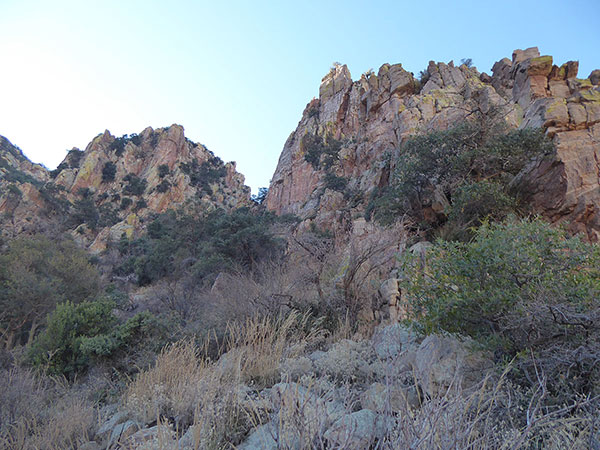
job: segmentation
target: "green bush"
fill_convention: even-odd
[[[391,178],[390,186],[380,192],[370,208],[376,219],[384,223],[391,222],[400,215],[406,214],[420,221],[420,209],[436,188],[452,200],[456,194],[461,198],[459,208],[467,208],[473,213],[487,214],[487,209],[480,207],[494,198],[503,209],[507,204],[516,205],[513,193],[509,194],[508,186],[516,174],[533,158],[548,155],[553,152],[553,146],[542,130],[530,129],[506,131],[501,122],[491,114],[491,118],[483,114],[477,121],[467,122],[445,131],[434,131],[407,139],[400,147],[397,160],[392,162],[396,169]],[[476,222],[485,216],[480,215],[464,221],[465,225]],[[475,204],[469,207],[465,202],[469,196]]]
[[[568,238],[563,231],[553,228],[539,220],[529,221],[523,220],[497,224],[485,223],[477,230],[473,241],[466,243],[439,241],[428,254],[426,272],[421,271],[413,265],[406,265],[408,276],[405,283],[407,295],[424,330],[429,333],[443,330],[465,334],[476,337],[503,332],[499,320],[521,304],[533,302],[540,293],[551,294],[558,298],[582,304],[596,297],[600,292],[600,253],[597,246],[584,243],[577,237]]]
[[[110,203],[106,203],[99,206],[98,209],[99,218],[98,221],[98,226],[103,227],[110,227],[114,225],[120,221],[117,207]]]
[[[165,277],[180,276],[187,271],[193,273],[200,281],[223,270],[244,269],[251,270],[259,260],[278,255],[281,248],[279,241],[270,234],[268,228],[276,219],[269,213],[257,214],[246,208],[242,209],[228,213],[220,210],[212,212],[200,218],[186,215],[179,215],[172,211],[162,214],[149,224],[146,235],[122,248],[125,261],[116,271],[122,276],[135,271],[140,285],[145,285]]]
[[[343,177],[335,176],[337,175],[327,172],[324,178],[326,188],[341,192],[345,190],[348,182],[347,178]]]
[[[472,234],[470,230],[474,227],[478,227],[484,219],[497,221],[502,220],[517,210],[517,201],[507,193],[504,187],[498,182],[484,180],[463,185],[457,189],[452,197],[452,203],[447,212],[448,220],[444,227],[446,238],[454,238],[460,240],[465,240],[470,238]]]
[[[188,163],[181,163],[180,166],[183,172],[189,176],[191,186],[199,187],[208,194],[212,194],[212,190],[211,185],[220,181],[227,174],[227,170],[222,160],[217,157],[210,157],[209,159],[201,164],[195,159]]]
[[[123,189],[123,194],[139,196],[143,195],[147,185],[147,181],[138,177],[134,173],[130,173],[124,177],[124,181],[128,183]]]
[[[116,170],[116,166],[113,162],[109,161],[104,164],[102,171],[102,182],[108,182],[113,181],[115,180]]]
[[[332,167],[335,162],[339,159],[339,152],[342,146],[342,142],[331,137],[327,138],[326,142],[321,136],[315,134],[307,134],[303,136],[301,144],[304,151],[304,159],[311,164],[315,170],[322,169],[328,169]]]
[[[258,193],[255,195],[251,195],[251,200],[259,205],[260,205],[265,201],[266,197],[268,194],[268,188],[266,187],[262,187],[258,189]]]
[[[123,210],[124,210],[130,207],[133,202],[131,198],[127,197],[122,197],[120,203],[120,209]]]
[[[121,137],[116,137],[112,143],[110,144],[109,148],[114,151],[117,156],[121,156],[123,153],[128,140],[128,136],[126,134]]]
[[[421,331],[428,333],[444,331],[473,337],[492,349],[498,358],[512,359],[516,356],[521,357],[521,369],[536,380],[534,364],[555,382],[562,380],[575,392],[588,391],[593,384],[600,381],[596,362],[600,356],[600,307],[598,300],[600,293],[600,249],[597,245],[585,243],[578,237],[568,237],[564,232],[538,220],[529,221],[523,220],[497,224],[484,223],[476,232],[473,241],[466,243],[438,241],[427,254],[425,267],[414,257],[405,257],[403,289],[413,318]]]
[[[112,312],[115,306],[113,302],[105,300],[85,302],[76,305],[70,302],[60,303],[48,317],[46,330],[38,336],[28,354],[30,362],[35,366],[44,369],[47,373],[55,375],[64,375],[70,378],[88,368],[94,358],[105,358],[109,357],[135,339],[140,332],[147,332],[152,325],[153,317],[148,313],[140,313],[119,326],[116,316]]]
[[[0,254],[0,328],[9,348],[15,343],[22,343],[26,339],[31,338],[43,321],[46,314],[54,308],[56,304],[69,299],[78,302],[95,298],[99,291],[99,276],[96,270],[88,261],[87,254],[76,246],[72,241],[56,239],[52,240],[42,236],[15,239],[10,242],[7,249]]]
[[[111,312],[115,304],[100,301],[90,302],[84,302],[76,305],[68,301],[58,305],[48,317],[46,330],[35,340],[29,355],[32,364],[45,369],[51,374],[59,374],[72,375],[87,367],[89,360],[89,355],[81,351],[82,339],[108,333],[116,323],[116,319]]]
[[[73,149],[69,151],[68,150],[67,156],[66,158],[69,164],[70,168],[79,168],[80,166],[81,161],[84,155],[84,152],[78,149]]]
[[[134,207],[134,211],[136,211],[136,212],[147,207],[148,205],[146,201],[142,198],[140,199],[138,199]]]
[[[165,177],[170,173],[168,165],[164,164],[158,166],[158,174],[161,179]]]
[[[81,199],[77,199],[73,205],[73,210],[69,221],[71,226],[75,227],[85,223],[91,230],[96,230],[100,218],[100,214],[97,208],[94,200],[92,196],[88,196]]]
[[[164,180],[164,179],[157,185],[156,189],[159,193],[163,193],[168,191],[170,189],[171,185],[171,184],[168,180]]]

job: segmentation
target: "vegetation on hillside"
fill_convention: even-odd
[[[537,219],[519,217],[525,210],[510,182],[530,160],[552,154],[552,146],[539,130],[508,131],[484,116],[446,131],[435,131],[406,140],[389,166],[395,168],[389,186],[373,193],[368,211],[380,224],[354,240],[320,229],[315,222],[295,227],[292,219],[273,216],[261,206],[268,192],[261,188],[251,208],[197,212],[170,211],[145,218],[143,234],[133,240],[126,235],[92,258],[68,238],[20,237],[4,244],[0,251],[0,435],[2,448],[79,448],[91,438],[108,446],[109,437],[98,430],[102,410],[114,417],[124,414],[137,426],[159,433],[155,440],[163,448],[179,448],[186,432],[193,448],[223,449],[242,445],[258,430],[267,430],[274,448],[579,448],[595,443],[600,376],[600,248]],[[59,190],[52,183],[44,186],[43,198],[68,216],[69,226],[85,233],[117,221],[117,208],[137,210],[145,206],[146,181],[130,173],[123,180],[123,193],[98,208],[91,190],[81,190],[74,204],[61,203]],[[342,143],[308,134],[302,141],[306,161],[324,172],[325,188],[347,194],[349,180],[333,173]],[[216,156],[205,162],[181,163],[186,179],[209,195],[228,171]],[[400,290],[392,300],[406,312],[405,323],[376,328],[391,315],[382,281],[399,281]],[[426,224],[424,213],[436,191],[448,200],[447,209]],[[417,255],[405,250],[421,238],[419,227],[438,239]],[[119,154],[128,144],[139,145],[138,135],[117,137],[110,148]],[[160,165],[158,192],[169,189],[170,167]],[[103,182],[114,181],[117,166],[107,162],[102,171]],[[461,358],[474,373],[449,374]],[[367,425],[349,420],[368,418]],[[121,428],[116,439],[127,438]]]
[[[269,225],[274,223],[275,217],[267,213],[258,214],[246,209],[240,209],[228,214],[221,210],[213,211],[200,218],[171,211],[161,215],[148,224],[146,235],[132,242],[124,238],[119,247],[120,252],[124,259],[124,263],[115,270],[120,276],[135,273],[139,285],[146,285],[164,278],[177,278],[189,273],[199,283],[213,279],[219,272],[225,271],[244,270],[249,271],[255,268],[261,259],[277,258],[281,249],[281,243],[268,232]]]
[[[403,288],[410,314],[421,333],[449,332],[472,337],[493,351],[499,363],[513,360],[517,371],[513,374],[523,385],[530,385],[536,378],[536,372],[542,371],[557,402],[573,401],[579,396],[600,394],[600,369],[596,363],[600,358],[600,303],[600,248],[595,244],[584,243],[579,237],[569,237],[562,231],[539,220],[511,220],[504,223],[485,223],[475,231],[474,239],[468,243],[439,241],[428,251],[425,263],[408,255],[405,260]]]
[[[512,189],[510,182],[531,159],[552,155],[554,151],[552,144],[542,131],[537,129],[507,130],[499,118],[491,114],[481,115],[478,120],[463,123],[449,130],[433,131],[407,139],[399,148],[397,158],[389,162],[395,169],[390,179],[390,185],[374,195],[367,209],[367,217],[373,217],[384,224],[393,222],[397,216],[407,215],[420,225],[430,229],[432,225],[425,225],[423,210],[437,195],[442,195],[450,202],[441,222],[433,224],[437,228],[444,225],[443,231],[449,238],[469,239],[468,228],[480,225],[482,219],[488,216],[495,220],[501,220],[519,208],[519,192]]]

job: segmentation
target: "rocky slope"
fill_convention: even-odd
[[[185,137],[183,126],[174,125],[156,130],[148,127],[138,135],[115,137],[107,131],[93,139],[84,151],[72,149],[56,170],[51,171],[29,162],[20,151],[4,138],[0,142],[0,212],[3,218],[3,234],[11,237],[19,234],[55,230],[71,230],[74,237],[95,252],[103,251],[108,242],[120,239],[123,234],[130,238],[142,228],[144,219],[149,215],[180,207],[204,210],[220,207],[230,209],[250,204],[250,190],[244,183],[244,177],[236,171],[235,163],[224,163],[203,145],[194,143]]]
[[[434,129],[446,129],[466,119],[476,111],[483,113],[499,109],[510,128],[543,127],[554,142],[557,152],[555,160],[530,164],[514,181],[523,186],[534,209],[553,222],[567,222],[572,232],[585,232],[590,240],[597,240],[600,235],[600,219],[597,213],[600,204],[598,159],[600,155],[600,71],[593,71],[587,79],[577,79],[578,63],[571,61],[560,66],[554,65],[552,56],[541,56],[537,48],[514,51],[512,60],[505,58],[494,65],[491,76],[471,67],[431,62],[418,80],[398,64],[384,64],[377,73],[366,73],[354,82],[346,65],[335,65],[322,80],[318,97],[308,104],[297,127],[285,144],[266,199],[267,208],[278,213],[293,213],[320,227],[334,228],[340,224],[347,229],[363,214],[370,192],[389,183],[394,168],[388,162],[398,147],[408,136]]]

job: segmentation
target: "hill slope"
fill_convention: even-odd
[[[103,250],[109,240],[119,240],[123,233],[130,237],[141,229],[145,216],[180,207],[204,210],[218,208],[230,209],[250,204],[250,189],[244,185],[244,177],[235,170],[235,163],[224,163],[203,145],[194,143],[185,137],[183,127],[174,125],[156,130],[148,127],[138,135],[114,137],[107,131],[93,139],[84,151],[72,149],[55,171],[49,171],[28,161],[21,151],[4,138],[0,139],[0,161],[2,173],[0,180],[0,210],[4,234],[9,237],[24,233],[71,230],[75,238],[95,252]]]
[[[475,113],[485,115],[495,111],[511,129],[543,127],[556,146],[556,155],[553,161],[540,161],[531,164],[516,178],[533,209],[553,222],[567,222],[572,232],[585,232],[590,240],[597,240],[600,235],[600,219],[597,212],[600,207],[598,159],[600,152],[600,71],[594,71],[587,80],[577,78],[578,63],[572,61],[559,66],[553,64],[552,56],[540,56],[537,47],[513,52],[512,60],[505,58],[495,63],[491,77],[469,66],[430,62],[419,81],[399,64],[384,64],[377,74],[370,72],[353,81],[346,65],[335,65],[322,80],[319,97],[308,104],[297,127],[285,144],[266,199],[267,208],[278,213],[294,213],[320,227],[333,228],[340,224],[347,227],[364,213],[369,197],[375,189],[387,186],[394,171],[394,157],[400,145],[412,136],[434,130],[444,130],[471,118]],[[433,209],[428,216],[439,215],[444,208],[429,204],[422,207]],[[442,198],[438,203],[448,202]]]

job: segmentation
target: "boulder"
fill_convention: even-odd
[[[102,440],[106,440],[111,434],[114,428],[118,425],[128,420],[129,416],[128,412],[118,411],[113,414],[112,416],[101,425],[96,433],[96,437]]]
[[[329,444],[335,448],[362,449],[370,448],[385,432],[385,427],[384,420],[371,410],[365,409],[344,416],[334,423],[332,427],[325,432],[324,437]]]
[[[127,420],[127,421],[116,426],[112,430],[108,443],[108,447],[110,447],[120,443],[124,443],[141,428],[139,424],[132,420]]]
[[[416,408],[420,406],[420,401],[417,390],[414,386],[401,387],[396,385],[387,386],[382,383],[376,382],[360,395],[360,400],[362,408],[372,410],[378,412],[393,412],[404,411],[408,408]]]
[[[239,450],[276,450],[280,448],[277,442],[277,426],[271,422],[268,423],[260,426],[253,430],[247,438],[246,440],[236,447]]]
[[[481,382],[487,371],[493,367],[493,363],[485,353],[473,349],[473,342],[468,340],[462,341],[453,336],[431,335],[424,339],[416,351],[414,365],[415,375],[422,390],[431,396],[442,396],[450,387],[468,389]]]
[[[378,358],[385,359],[394,358],[399,355],[402,351],[407,349],[415,344],[417,337],[413,331],[398,323],[396,323],[391,325],[377,328],[373,335],[371,340],[373,345],[374,350]]]

